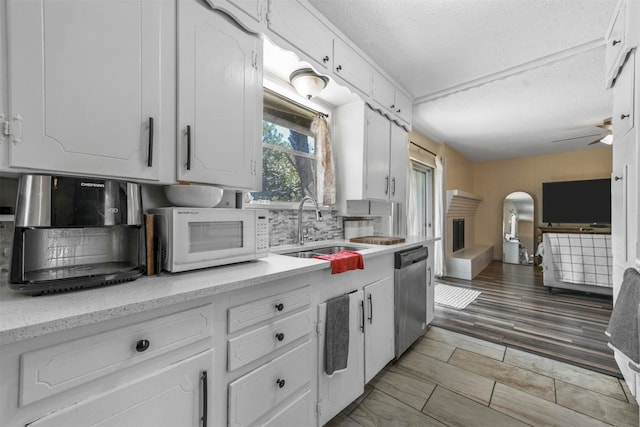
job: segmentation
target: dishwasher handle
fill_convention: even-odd
[[[428,247],[424,246],[409,249],[402,251],[396,252],[394,260],[395,269],[400,269],[405,268],[413,264],[426,260],[428,257]]]

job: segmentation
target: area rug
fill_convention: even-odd
[[[435,303],[441,305],[461,310],[476,299],[481,293],[480,291],[442,284],[436,284],[435,289]]]

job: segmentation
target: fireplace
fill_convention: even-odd
[[[453,219],[453,235],[452,252],[455,252],[459,250],[464,249],[465,245],[465,219]]]

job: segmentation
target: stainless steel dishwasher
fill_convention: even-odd
[[[426,276],[428,252],[428,247],[418,247],[398,252],[395,255],[394,283],[395,287],[395,358],[399,358],[424,332],[426,327]]]

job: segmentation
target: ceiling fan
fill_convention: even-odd
[[[601,130],[601,132],[588,134],[575,137],[568,138],[556,140],[552,142],[561,142],[574,140],[587,138],[592,137],[597,138],[586,145],[592,145],[598,143],[603,143],[611,146],[612,138],[612,118],[607,118],[600,124],[594,126],[602,129],[607,132],[604,135]]]
[[[603,121],[603,123],[596,126],[607,131],[607,134],[603,137],[601,137],[590,143],[587,145],[592,145],[598,143],[603,143],[609,145],[611,145],[613,141],[612,132],[612,118],[608,118]]]

